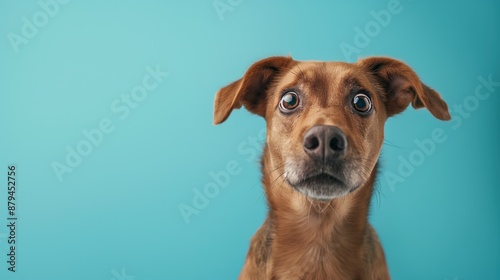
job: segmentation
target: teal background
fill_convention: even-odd
[[[242,110],[236,112],[221,126],[212,126],[213,97],[219,88],[239,78],[251,63],[271,55],[290,55],[299,60],[324,60],[355,61],[358,56],[346,57],[339,46],[343,42],[354,45],[355,27],[363,29],[373,18],[369,11],[385,10],[389,1],[231,1],[235,5],[220,18],[211,1],[73,1],[66,4],[16,53],[8,38],[9,31],[20,35],[24,16],[31,20],[34,14],[42,10],[37,1],[0,1],[0,264],[0,278],[5,280],[112,279],[235,279],[242,267],[250,238],[263,221],[266,213],[265,199],[261,188],[257,149],[249,144],[249,136],[258,138],[265,121]],[[433,118],[427,110],[409,110],[387,122],[378,192],[373,201],[370,219],[382,240],[393,279],[500,279],[499,128],[499,86],[464,119],[454,107],[474,95],[480,76],[500,82],[500,1],[418,1],[400,0],[401,11],[360,51],[359,56],[384,55],[403,60],[413,67],[425,83],[438,90],[449,105],[456,121],[446,123]],[[51,165],[55,160],[64,164],[67,145],[74,148],[84,138],[82,130],[96,129],[103,118],[109,118],[115,126],[81,163],[59,181]],[[6,185],[8,164],[16,164],[18,189],[17,273],[7,271]],[[195,191],[214,181],[209,173],[224,170],[229,161],[236,161],[241,171],[202,209],[186,223],[179,209],[180,204],[191,205]],[[112,102],[142,83],[147,67],[157,66],[170,75],[122,120],[110,108]],[[430,137],[436,127],[445,131],[447,138],[401,183],[389,184],[387,172],[397,174],[401,156],[407,159],[418,147],[414,141]],[[463,121],[455,130],[457,117]]]

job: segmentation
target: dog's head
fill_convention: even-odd
[[[447,105],[437,92],[423,84],[411,68],[398,60],[382,57],[373,57],[361,60],[356,63],[296,61],[289,57],[271,57],[254,63],[242,78],[219,90],[215,100],[214,124],[219,124],[226,120],[232,110],[244,106],[251,112],[264,117],[267,123],[267,155],[270,159],[272,171],[283,175],[284,180],[294,189],[310,198],[318,200],[329,200],[346,195],[364,185],[370,177],[376,165],[384,138],[383,130],[386,119],[405,110],[411,102],[414,108],[426,107],[436,118],[443,120],[450,119]]]

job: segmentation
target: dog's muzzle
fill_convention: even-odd
[[[354,190],[346,181],[346,166],[344,156],[348,146],[348,141],[343,131],[336,126],[318,125],[309,129],[304,136],[303,141],[303,148],[308,157],[299,164],[294,164],[295,173],[287,179],[290,185],[303,194],[311,198],[319,200],[330,200],[334,198],[340,197]]]

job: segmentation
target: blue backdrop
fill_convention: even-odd
[[[2,1],[0,5],[0,142],[0,278],[8,280],[69,279],[235,279],[241,270],[250,238],[263,221],[266,211],[258,163],[264,136],[264,120],[241,109],[220,126],[212,126],[214,92],[241,76],[252,62],[273,55],[290,55],[299,60],[321,60],[356,61],[359,56],[384,55],[401,59],[413,67],[425,83],[438,90],[449,105],[453,120],[445,123],[433,118],[427,110],[409,110],[387,122],[378,192],[373,201],[370,219],[382,240],[393,279],[500,279],[499,133],[500,53],[500,3],[496,1],[459,1],[449,2],[400,0],[368,1],[263,1],[228,0],[212,1],[105,1],[32,0],[26,1]],[[14,213],[7,212],[8,196],[16,197]],[[8,195],[8,180],[16,182],[16,192]],[[16,174],[8,179],[8,166],[16,167]],[[15,219],[15,231],[7,227]],[[16,262],[8,263],[13,252]]]

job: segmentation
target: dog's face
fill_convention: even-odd
[[[355,190],[367,180],[376,163],[383,140],[383,127],[386,116],[382,100],[366,75],[354,65],[332,62],[325,63],[305,62],[294,65],[277,81],[274,88],[269,93],[266,112],[266,119],[269,132],[267,142],[271,156],[277,167],[282,166],[284,179],[296,190],[314,199],[327,200],[344,195]]]
[[[217,95],[215,105],[215,123],[220,123],[228,117],[232,109],[244,106],[250,111],[264,117],[267,122],[267,150],[274,172],[281,175],[291,188],[312,199],[326,201],[343,196],[354,191],[366,183],[376,165],[384,137],[383,130],[387,117],[402,112],[411,102],[415,108],[426,107],[438,118],[445,120],[450,118],[446,104],[435,91],[422,84],[415,73],[403,63],[389,58],[369,58],[353,64],[337,62],[303,62],[295,61],[288,57],[273,57],[255,63],[247,72],[243,78],[220,90]]]

